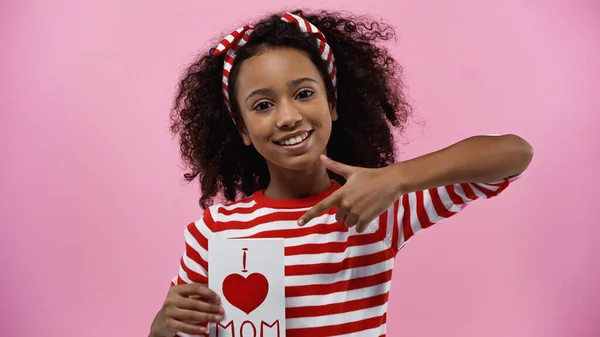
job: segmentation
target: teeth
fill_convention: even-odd
[[[306,132],[301,135],[297,136],[293,138],[288,139],[282,142],[280,142],[280,144],[287,145],[293,145],[297,144],[301,142],[308,137],[309,133],[310,132]]]

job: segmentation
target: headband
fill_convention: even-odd
[[[230,72],[232,68],[236,55],[236,50],[246,44],[254,29],[253,25],[246,25],[237,29],[223,39],[214,51],[213,55],[218,56],[226,53],[224,61],[222,83],[222,87],[226,105],[231,118],[235,122],[232,113],[230,102],[228,86]],[[335,97],[337,100],[337,90],[336,63],[331,49],[327,42],[323,33],[315,26],[305,19],[299,16],[289,13],[282,15],[282,20],[289,23],[295,23],[300,30],[305,33],[314,35],[318,46],[321,58],[327,66],[328,75],[333,87]]]

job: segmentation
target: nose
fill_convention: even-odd
[[[298,109],[293,103],[289,102],[281,102],[278,107],[277,112],[277,126],[280,128],[292,128],[302,121],[302,115]]]

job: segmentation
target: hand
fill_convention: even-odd
[[[397,187],[395,173],[391,166],[373,169],[349,166],[332,160],[322,154],[321,159],[328,169],[346,178],[346,184],[313,207],[299,219],[298,224],[302,226],[329,209],[337,206],[336,220],[342,222],[349,227],[356,226],[357,232],[363,232],[371,221],[381,214],[400,198],[401,192]]]
[[[206,328],[193,324],[196,322],[218,322],[222,319],[224,312],[222,307],[220,307],[220,299],[216,293],[204,285],[195,283],[191,284],[187,284],[172,286],[169,291],[163,306],[153,321],[151,329],[150,337],[171,337],[180,332],[190,334],[202,334],[207,332]]]

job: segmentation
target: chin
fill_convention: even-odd
[[[305,171],[315,167],[315,163],[320,162],[320,160],[318,156],[315,158],[295,158],[286,162],[285,166],[281,166],[284,168],[295,171]]]
[[[279,158],[270,158],[266,161],[282,169],[293,171],[305,171],[315,167],[315,163],[320,163],[320,153],[313,153],[309,152],[301,155],[285,157],[277,156]]]

